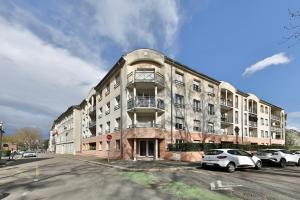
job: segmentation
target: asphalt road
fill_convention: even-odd
[[[266,199],[276,199],[281,200],[296,199],[300,199],[300,167],[290,166],[284,169],[273,167],[268,167],[261,170],[241,170],[230,174],[222,171],[198,169],[190,170],[155,172],[125,172],[91,163],[59,157],[49,158],[47,156],[43,158],[24,160],[23,164],[0,168],[0,194],[6,194],[5,200],[18,199],[30,200],[39,199],[70,199],[74,200],[81,199],[135,199],[139,200],[148,199],[202,199],[207,200],[222,199],[226,200],[237,199],[249,199],[253,200]],[[211,190],[211,185],[214,185],[216,190]]]

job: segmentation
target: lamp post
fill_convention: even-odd
[[[238,137],[239,133],[239,129],[240,130],[238,126],[236,126],[234,130],[235,130],[236,136],[236,143],[238,146],[239,142]]]
[[[2,121],[0,123],[0,161],[2,157],[2,150],[3,148],[2,141],[4,130],[4,125]]]

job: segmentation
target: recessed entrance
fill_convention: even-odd
[[[140,140],[139,143],[139,152],[140,156],[148,157],[152,157],[154,156],[155,148],[155,141],[153,140]]]

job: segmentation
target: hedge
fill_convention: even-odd
[[[2,152],[2,156],[9,157],[11,155],[11,151],[9,150],[3,150]]]
[[[222,143],[182,143],[178,144],[169,144],[168,146],[168,150],[171,151],[180,151],[184,152],[199,151],[206,151],[211,149],[226,148],[241,149],[247,151],[256,151],[259,149],[287,149],[287,147],[283,145],[274,145],[276,144],[268,145],[246,144],[240,144]]]

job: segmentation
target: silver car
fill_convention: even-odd
[[[203,157],[202,162],[202,166],[203,168],[212,167],[219,167],[227,169],[228,172],[234,172],[236,168],[254,168],[259,169],[262,167],[262,163],[260,159],[257,157],[252,155],[245,151],[237,149],[213,149],[208,151],[207,151]]]
[[[37,153],[33,151],[28,151],[24,152],[22,156],[25,158],[28,157],[37,157]]]

